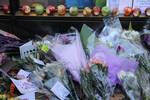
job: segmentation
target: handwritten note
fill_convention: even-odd
[[[18,79],[26,79],[30,74],[30,72],[25,71],[21,69],[18,73],[17,76]]]
[[[146,8],[150,7],[150,0],[134,0],[133,4],[133,8],[140,8],[142,11],[143,14]]]
[[[65,88],[63,84],[58,81],[57,82],[52,88],[51,91],[61,100],[65,100],[66,98],[70,93],[67,88]]]
[[[19,91],[20,93],[25,94],[31,92],[37,92],[38,88],[33,84],[32,83],[27,81],[26,79],[20,80],[18,80],[11,78],[12,81],[15,85]]]

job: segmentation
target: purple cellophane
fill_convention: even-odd
[[[100,46],[100,45],[96,47],[92,54],[92,59],[93,57],[102,61],[108,66],[108,78],[113,86],[114,85],[115,85],[120,83],[118,77],[117,79],[117,74],[122,70],[126,71],[135,72],[136,69],[138,65],[138,62],[135,61],[137,60],[131,59],[120,57],[113,53],[110,49],[111,48],[104,47],[106,46]]]

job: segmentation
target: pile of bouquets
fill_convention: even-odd
[[[120,91],[117,95],[122,93],[122,95],[119,95],[117,99],[146,100],[150,100],[150,79],[149,81],[150,73],[150,60],[149,51],[144,48],[140,38],[143,34],[132,29],[131,23],[129,30],[123,30],[120,22],[117,17],[113,17],[109,18],[105,18],[104,21],[105,26],[100,34],[89,27],[87,25],[83,25],[80,33],[72,26],[68,32],[68,33],[61,34],[57,34],[54,36],[48,35],[35,41],[35,40],[29,42],[25,44],[21,47],[26,46],[22,49],[24,53],[21,52],[21,59],[15,58],[12,59],[15,63],[14,67],[11,67],[9,71],[0,70],[7,78],[11,80],[11,84],[15,85],[17,92],[10,93],[10,96],[20,98],[18,92],[23,95],[29,95],[28,93],[35,94],[41,94],[35,97],[38,98],[42,98],[42,100],[52,99],[53,100],[103,100],[116,100],[116,92]],[[22,86],[22,82],[29,85]],[[19,87],[20,85],[24,88],[27,90],[24,90]],[[149,43],[149,40],[143,40]]]

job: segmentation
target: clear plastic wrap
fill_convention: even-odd
[[[142,42],[146,48],[150,51],[150,19],[149,19],[144,27],[143,31],[143,35],[142,33],[141,35]]]
[[[44,66],[42,67],[44,68],[41,68],[37,66],[36,71],[35,69],[29,77],[29,81],[36,85],[39,89],[38,93],[39,91],[39,93],[43,93],[48,96],[50,96],[50,98],[56,98],[57,95],[59,95],[51,90],[56,86],[54,85],[57,85],[59,83],[64,88],[69,92],[67,93],[72,93],[71,91],[71,87],[69,85],[68,77],[65,69],[63,64],[62,64],[58,62],[51,62],[53,63],[48,63]],[[56,88],[59,90],[56,90],[63,93],[65,92],[60,89],[62,88]],[[66,96],[65,98],[67,98]]]
[[[138,82],[141,88],[142,93],[141,94],[142,98],[145,100],[149,100],[150,98],[150,59],[149,55],[145,53],[146,54],[140,55],[136,55],[137,62],[138,60],[139,62],[139,66],[137,72],[136,70],[136,74],[138,81]]]
[[[130,99],[131,100],[140,100],[141,96],[140,90],[140,86],[139,86],[137,78],[135,74],[131,72],[120,71],[118,74],[118,76],[122,83],[122,87],[123,86],[125,91]]]
[[[53,39],[52,47],[50,48],[53,53],[54,57],[55,55],[56,60],[64,64],[66,68],[67,69],[68,69],[73,76],[75,80],[79,82],[80,80],[80,70],[86,67],[87,65],[86,56],[84,52],[80,38],[80,36],[77,30],[73,28],[72,27],[73,31],[73,32],[68,34],[58,35],[57,38],[56,36],[54,41]]]
[[[146,51],[142,46],[141,44],[138,44],[134,42],[134,43],[129,41],[125,39],[119,39],[114,43],[115,45],[114,46],[115,50],[119,56],[124,57],[133,57],[138,54],[144,54]],[[124,50],[120,50],[119,48],[120,47]]]
[[[118,17],[107,17],[109,18],[105,18],[104,21],[105,26],[99,36],[99,39],[102,44],[109,45],[110,47],[114,45],[113,43],[119,38],[122,31],[122,27]]]
[[[127,57],[131,58],[138,54],[145,54],[143,53],[147,52],[143,47],[141,43],[140,37],[140,33],[136,31],[132,30],[122,30],[122,27],[118,18],[116,17],[112,18],[110,18],[104,19],[105,26],[104,28],[99,36],[100,43],[111,48],[112,51],[117,52],[115,53],[122,57]]]

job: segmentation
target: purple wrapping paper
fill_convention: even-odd
[[[137,63],[136,60],[132,59],[129,59],[117,56],[116,54],[112,53],[110,49],[104,46],[99,46],[101,45],[97,46],[93,52],[91,57],[93,58],[93,57],[97,59],[99,59],[105,63],[108,67],[108,78],[110,81],[112,85],[117,85],[115,84],[120,83],[119,79],[117,78],[117,74],[122,70],[126,71],[135,72],[136,69],[138,65],[138,61]]]

